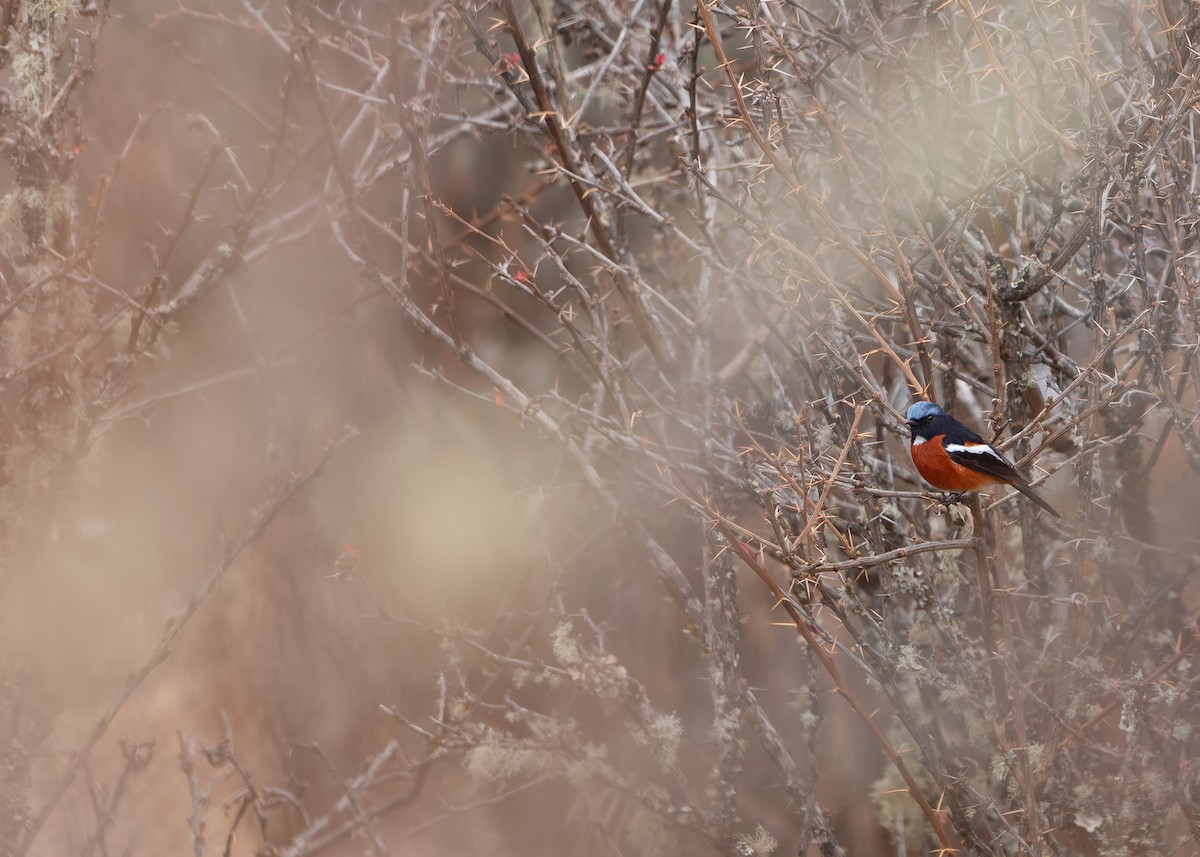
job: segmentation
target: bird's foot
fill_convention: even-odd
[[[954,504],[964,503],[967,492],[946,493],[941,499],[941,504],[945,506],[948,511]]]

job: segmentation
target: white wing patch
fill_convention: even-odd
[[[987,444],[967,445],[947,443],[945,446],[946,451],[952,453],[964,453],[977,456],[988,455],[1003,463],[1008,463],[1003,456]]]

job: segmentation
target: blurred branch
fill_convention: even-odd
[[[50,816],[59,805],[95,746],[107,731],[118,714],[151,673],[169,658],[172,646],[182,631],[208,599],[242,553],[259,538],[283,508],[320,474],[336,452],[356,436],[356,431],[350,430],[340,438],[327,445],[316,463],[306,472],[292,478],[253,513],[252,520],[240,537],[225,548],[221,557],[216,560],[204,582],[193,594],[185,608],[168,622],[167,629],[145,660],[130,673],[121,689],[80,746],[72,753],[72,760],[51,788],[42,806],[33,816],[15,854],[19,857],[27,853],[37,839]]]

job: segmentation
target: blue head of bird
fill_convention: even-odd
[[[934,403],[925,401],[919,401],[910,406],[906,414],[906,421],[911,425],[927,418],[945,414],[944,410]]]

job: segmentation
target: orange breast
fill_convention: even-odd
[[[996,481],[991,476],[960,465],[952,460],[943,448],[943,436],[939,435],[919,445],[911,446],[911,454],[915,465],[923,478],[932,485],[941,490],[957,492],[974,490]]]

